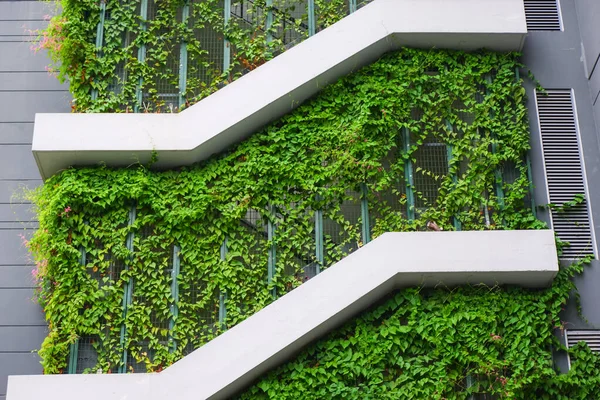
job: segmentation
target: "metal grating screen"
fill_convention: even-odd
[[[579,195],[585,195],[585,185],[571,90],[546,90],[547,94],[536,92],[543,151],[550,202],[559,208]],[[577,258],[583,255],[593,255],[592,238],[587,203],[584,202],[574,207],[570,207],[563,211],[552,210],[552,216],[553,228],[560,239],[569,243],[563,250],[562,258]]]
[[[529,31],[561,31],[561,25],[559,13],[558,0],[524,0],[527,27]]]
[[[567,340],[567,344],[569,348],[574,347],[578,343],[582,341],[588,345],[592,351],[600,352],[600,330],[567,330],[566,333]]]

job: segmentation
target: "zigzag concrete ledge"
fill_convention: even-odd
[[[459,285],[463,284],[514,285],[529,287],[545,287],[550,285],[558,270],[554,233],[550,230],[527,231],[489,231],[386,233],[350,255],[163,371],[155,374],[113,374],[18,376],[9,377],[7,400],[59,399],[64,400],[156,400],[170,398],[183,400],[194,399],[225,399],[239,391],[266,372],[288,359],[309,343],[335,328],[396,289],[409,286]]]
[[[481,48],[499,51],[514,51],[522,48],[527,31],[523,0],[514,0],[375,0],[375,1],[268,62],[196,104],[178,114],[36,114],[32,151],[43,179],[47,179],[59,171],[73,165],[95,165],[102,163],[112,166],[126,166],[136,162],[148,162],[154,150],[159,153],[158,169],[191,164],[203,160],[254,133],[257,129],[289,112],[328,84],[374,61],[386,52],[405,47],[473,50]]]

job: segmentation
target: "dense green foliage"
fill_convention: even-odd
[[[518,77],[518,54],[406,50],[394,53],[324,89],[320,95],[228,151],[198,165],[160,173],[140,164],[120,170],[105,167],[68,169],[48,180],[33,196],[41,226],[29,244],[38,264],[35,273],[40,283],[39,297],[51,329],[40,351],[45,373],[64,372],[72,343],[89,342],[97,358],[87,371],[158,371],[270,303],[308,278],[306,266],[318,264],[325,269],[368,240],[360,229],[366,224],[373,238],[384,232],[424,230],[429,220],[446,229],[536,229],[543,225],[533,217],[527,199],[529,188],[525,160],[529,137],[523,88]],[[589,361],[566,378],[556,377],[550,366],[551,329],[559,324],[557,314],[573,286],[567,277],[579,267],[563,272],[552,289],[542,292],[493,288],[436,289],[430,292],[407,290],[307,350],[298,359],[271,374],[242,396],[254,399],[262,390],[277,398],[374,398],[399,397],[465,398],[465,376],[476,376],[481,385],[469,390],[491,390],[504,397],[555,398],[577,382],[591,393],[597,386],[595,380],[581,381],[583,374],[598,370],[598,360],[581,348],[575,355]],[[323,212],[324,254],[322,265],[316,256],[315,219],[318,210]],[[174,280],[171,272],[177,258],[182,268]],[[369,224],[361,210],[361,202],[368,205]],[[269,260],[276,260],[272,277],[268,272]],[[313,395],[303,395],[314,385]]]
[[[579,346],[571,353],[572,369],[567,375],[560,375],[553,369],[552,348],[556,341],[552,330],[561,328],[559,314],[567,300],[569,291],[573,286],[569,278],[583,268],[579,264],[561,272],[550,290],[533,291],[511,288],[466,287],[450,289],[406,289],[310,346],[293,360],[271,372],[242,395],[241,399],[496,399],[592,399],[600,397],[600,358],[584,346]]]
[[[55,64],[53,69],[61,79],[68,79],[74,99],[74,109],[81,112],[140,111],[174,111],[194,103],[269,59],[308,37],[307,2],[300,0],[273,0],[271,6],[266,6],[266,0],[232,0],[229,21],[225,21],[223,0],[147,0],[148,5],[146,19],[142,17],[141,0],[60,0],[61,11],[42,35],[38,46],[47,49]],[[315,23],[317,32],[348,14],[347,0],[315,0]],[[102,31],[102,42],[96,43],[98,31]],[[180,60],[187,60],[185,69],[180,68]],[[187,3],[187,18],[183,10]],[[104,14],[103,25],[98,26]],[[182,43],[186,54],[182,56]],[[230,61],[224,61],[227,53]],[[183,72],[185,80],[180,79]]]

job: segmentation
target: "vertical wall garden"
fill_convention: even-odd
[[[199,164],[168,171],[154,171],[151,165],[135,165],[128,168],[70,168],[49,179],[44,186],[31,194],[41,225],[28,245],[37,262],[38,298],[49,322],[49,333],[39,353],[46,373],[115,373],[160,371],[385,232],[425,230],[430,221],[447,230],[534,229],[544,226],[535,217],[528,167],[529,133],[518,55],[405,49],[389,55],[328,87],[294,111],[221,154]],[[470,288],[403,291],[314,345],[249,389],[241,398],[302,398],[308,386],[314,390],[308,398],[472,398],[490,393],[498,398],[587,398],[598,393],[599,359],[580,346],[573,355],[573,372],[560,378],[552,368],[553,329],[561,326],[558,314],[573,287],[569,277],[582,269],[578,264],[561,272],[552,289],[536,292],[506,288]],[[42,45],[49,48],[61,78],[70,80],[75,112],[174,112],[192,104],[365,4],[354,0],[194,0],[84,1],[62,0],[63,14],[52,21]]]
[[[91,370],[132,372],[160,370],[386,231],[424,230],[429,220],[446,229],[525,229],[540,226],[531,212],[527,174],[528,129],[516,54],[470,53],[406,50],[390,55],[325,89],[319,96],[227,152],[201,164],[172,171],[155,172],[143,165],[126,169],[72,168],[52,178],[34,195],[41,225],[30,245],[39,263],[40,299],[52,328],[41,352],[46,373]]]
[[[176,112],[196,102],[277,55],[332,24],[370,1],[344,0],[137,0],[133,1],[113,0],[62,0],[62,14],[52,20],[39,46],[47,48],[55,64],[54,70],[61,79],[68,79],[75,99],[74,110],[80,112]]]

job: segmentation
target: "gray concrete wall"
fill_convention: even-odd
[[[35,112],[69,112],[68,86],[59,84],[56,78],[49,76],[45,69],[48,60],[44,52],[35,53],[29,49],[31,37],[28,31],[45,27],[44,16],[53,13],[50,4],[34,1],[0,1],[0,400],[5,400],[7,376],[17,374],[34,374],[42,372],[38,356],[33,351],[38,350],[47,330],[42,310],[33,300],[33,285],[31,260],[22,244],[21,234],[28,238],[37,226],[30,207],[21,197],[23,188],[34,188],[42,183],[31,152],[31,142]]]

